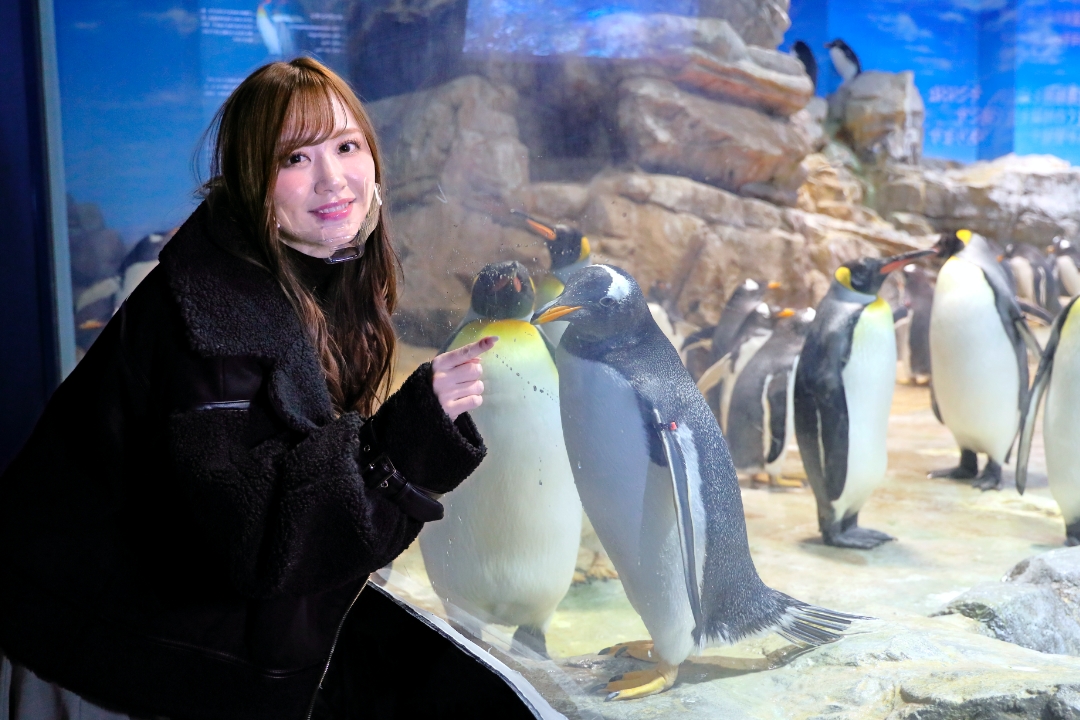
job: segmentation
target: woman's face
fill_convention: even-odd
[[[300,252],[324,259],[351,242],[366,217],[373,195],[375,176],[374,161],[366,139],[353,115],[340,102],[335,102],[335,126],[329,138],[320,143],[296,149],[285,158],[279,168],[273,198],[282,241]]]

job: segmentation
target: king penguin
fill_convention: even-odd
[[[819,525],[825,545],[868,550],[894,538],[881,532],[858,527],[858,513],[875,488],[884,480],[887,467],[886,431],[895,382],[897,358],[892,310],[877,294],[888,274],[917,258],[935,253],[933,249],[919,250],[884,259],[866,258],[846,263],[834,272],[834,279],[820,305],[799,358],[794,391],[795,430],[806,473],[817,502]]]
[[[500,343],[484,357],[484,403],[470,413],[489,449],[485,461],[457,490],[443,497],[445,519],[425,525],[419,541],[427,572],[438,595],[446,601],[448,614],[478,635],[477,623],[518,626],[514,642],[545,655],[545,634],[556,607],[569,588],[574,573],[582,521],[580,503],[565,450],[559,410],[558,374],[546,342],[530,321],[534,305],[534,289],[526,268],[516,261],[485,266],[475,279],[469,316],[450,341],[447,349],[454,349],[489,335],[499,335]]]
[[[614,677],[608,685],[608,699],[628,699],[661,692],[676,682],[679,664],[697,649],[771,630],[796,643],[819,644],[835,640],[855,617],[811,606],[768,587],[760,580],[750,556],[742,504],[734,467],[718,425],[675,351],[653,321],[639,286],[626,271],[607,265],[593,265],[572,275],[562,295],[536,317],[537,324],[565,318],[569,325],[556,352],[560,371],[561,408],[566,445],[582,502],[622,579],[628,600],[641,617],[652,641],[619,646],[658,661],[658,667]]]
[[[1043,423],[1043,431],[1048,479],[1051,493],[1061,509],[1066,531],[1066,546],[1080,545],[1080,423],[1080,304],[1077,297],[1072,299],[1057,317],[1040,362],[1022,424],[1016,471],[1016,487],[1021,494],[1026,486],[1027,467],[1038,406],[1045,393],[1046,400]]]
[[[861,64],[856,53],[844,40],[837,38],[824,45],[829,51],[830,60],[844,83],[848,82],[862,72]]]
[[[998,488],[1001,480],[1001,464],[1006,461],[1018,429],[1021,409],[1028,404],[1028,366],[1026,345],[1036,352],[1041,352],[1021,313],[1005,272],[988,242],[983,237],[963,229],[943,237],[937,244],[939,258],[948,258],[938,274],[931,314],[930,341],[932,371],[932,396],[936,414],[953,435],[962,452],[959,467],[932,472],[931,477],[976,480],[975,486],[985,490]],[[977,452],[987,453],[987,464],[978,476]]]
[[[816,313],[811,307],[797,312],[788,308],[779,312],[774,331],[754,357],[753,361],[737,378],[729,404],[726,435],[736,469],[748,473],[766,473],[771,485],[777,487],[802,487],[801,481],[783,481],[780,475],[788,444],[794,437],[794,382],[799,354]]]
[[[1057,236],[1048,248],[1048,252],[1052,253],[1054,264],[1054,271],[1060,290],[1070,297],[1080,296],[1080,249],[1071,241]]]
[[[592,262],[591,248],[587,237],[575,226],[564,224],[550,225],[519,211],[511,211],[513,215],[521,219],[528,229],[545,240],[550,259],[550,273],[542,277],[537,290],[536,301],[537,307],[542,307],[556,298],[562,292],[568,278],[578,269],[589,266]],[[553,346],[557,346],[566,327],[565,323],[559,322],[541,329]]]

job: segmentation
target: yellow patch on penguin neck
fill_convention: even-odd
[[[849,268],[842,266],[835,271],[834,278],[842,285],[850,290],[854,290],[851,284],[851,273]]]
[[[586,237],[583,236],[581,239],[581,248],[579,256],[578,261],[582,261],[591,255],[590,245]]]
[[[962,241],[965,245],[969,243],[972,238],[973,234],[971,230],[967,229],[961,229],[956,232],[956,237]]]

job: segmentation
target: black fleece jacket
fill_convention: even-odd
[[[136,289],[67,380],[55,392],[27,445],[0,479],[0,649],[41,676],[106,706],[137,715],[232,720],[303,719],[324,670],[340,624],[371,572],[391,561],[415,539],[422,525],[364,484],[358,463],[361,417],[352,411],[336,417],[315,352],[282,291],[270,275],[234,252],[248,239],[221,209],[202,204],[162,252],[160,266]],[[467,414],[451,422],[432,391],[430,365],[422,365],[371,419],[380,448],[408,481],[438,493],[450,491],[477,467],[486,449]]]

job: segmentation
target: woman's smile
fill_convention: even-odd
[[[352,208],[355,198],[351,198],[323,205],[310,211],[315,217],[324,222],[339,222],[347,218],[352,210]]]

